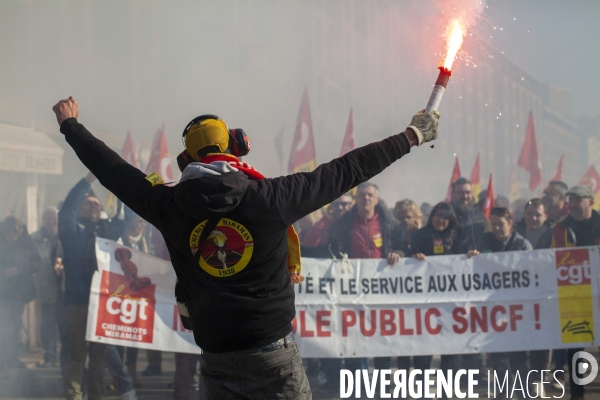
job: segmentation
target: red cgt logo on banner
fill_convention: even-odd
[[[558,286],[585,285],[591,284],[591,267],[590,263],[589,250],[585,249],[570,249],[566,250],[556,250],[557,280]]]
[[[115,257],[120,263],[125,275],[115,273],[107,271],[102,272],[99,309],[96,327],[96,335],[100,336],[147,343],[153,343],[154,316],[156,303],[155,296],[155,285],[147,278],[141,278],[137,276],[137,268],[131,260],[131,252],[125,248],[115,250]]]

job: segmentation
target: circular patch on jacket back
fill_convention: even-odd
[[[242,225],[232,220],[225,218],[221,218],[214,230],[210,233],[200,250],[200,254],[199,264],[202,269],[211,275],[217,277],[228,277],[240,272],[246,267],[251,258],[253,252],[254,242],[252,237],[248,230]],[[198,250],[198,244],[204,228],[208,220],[204,220],[193,229],[190,238],[190,248],[194,256]]]

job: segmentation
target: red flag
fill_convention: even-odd
[[[139,169],[140,167],[139,162],[136,151],[130,132],[128,131],[121,153],[121,157],[130,164],[135,167]]]
[[[456,156],[453,170],[449,186],[448,188],[446,197],[445,202],[451,202],[452,185],[457,179],[461,177],[458,156]]]
[[[485,199],[483,205],[482,210],[486,216],[488,220],[490,219],[491,211],[495,204],[494,197],[494,191],[493,187],[492,174],[490,174],[488,187]]]
[[[162,127],[156,134],[153,143],[149,161],[145,169],[145,173],[149,175],[155,172],[162,178],[165,183],[172,182],[174,181],[171,165],[171,160],[167,148],[164,123]]]
[[[600,177],[598,173],[593,164],[592,164],[585,173],[579,181],[578,185],[585,185],[590,186],[594,190],[594,194],[600,190]]]
[[[592,164],[583,176],[578,184],[581,185],[587,185],[593,188],[594,196],[594,204],[593,208],[598,211],[600,211],[600,177],[598,173],[593,164]]]
[[[600,192],[600,177],[598,173],[593,164],[592,163],[580,180],[578,185],[586,185],[592,187],[595,196]]]
[[[316,156],[311,118],[309,104],[307,88],[305,87],[302,98],[296,125],[293,142],[288,167],[288,173],[303,172],[308,172],[316,169]]]
[[[530,110],[525,140],[519,157],[517,165],[523,168],[530,174],[529,189],[532,191],[542,183],[542,173],[538,147],[532,113]]]
[[[342,156],[355,148],[355,144],[353,130],[353,109],[351,108],[345,134],[341,149],[340,156]]]
[[[475,164],[473,168],[471,176],[471,180],[472,194],[474,199],[478,199],[479,194],[481,190],[480,179],[480,156],[479,152],[478,152]]]
[[[558,163],[556,172],[554,176],[550,181],[562,181],[562,174],[563,166],[564,154],[562,154],[560,158]]]

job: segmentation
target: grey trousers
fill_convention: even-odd
[[[201,370],[205,386],[206,398],[213,400],[222,399],[292,399],[303,400],[312,399],[312,393],[302,363],[296,342],[284,342],[286,343],[273,347],[222,353],[203,353]]]
[[[87,319],[88,303],[68,305],[66,309],[67,337],[68,342],[67,361],[64,379],[66,396],[67,400],[81,400],[83,395],[82,390],[83,376],[86,358],[89,350],[89,365],[87,387],[88,396],[89,400],[101,400],[104,388],[104,374],[106,354],[106,345],[102,343],[89,342],[89,348],[85,338]]]

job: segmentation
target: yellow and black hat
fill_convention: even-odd
[[[195,161],[199,161],[198,151],[209,146],[217,146],[220,152],[224,152],[229,148],[230,136],[229,129],[224,121],[215,116],[217,118],[205,118],[189,126],[184,134],[185,147],[190,155]]]

